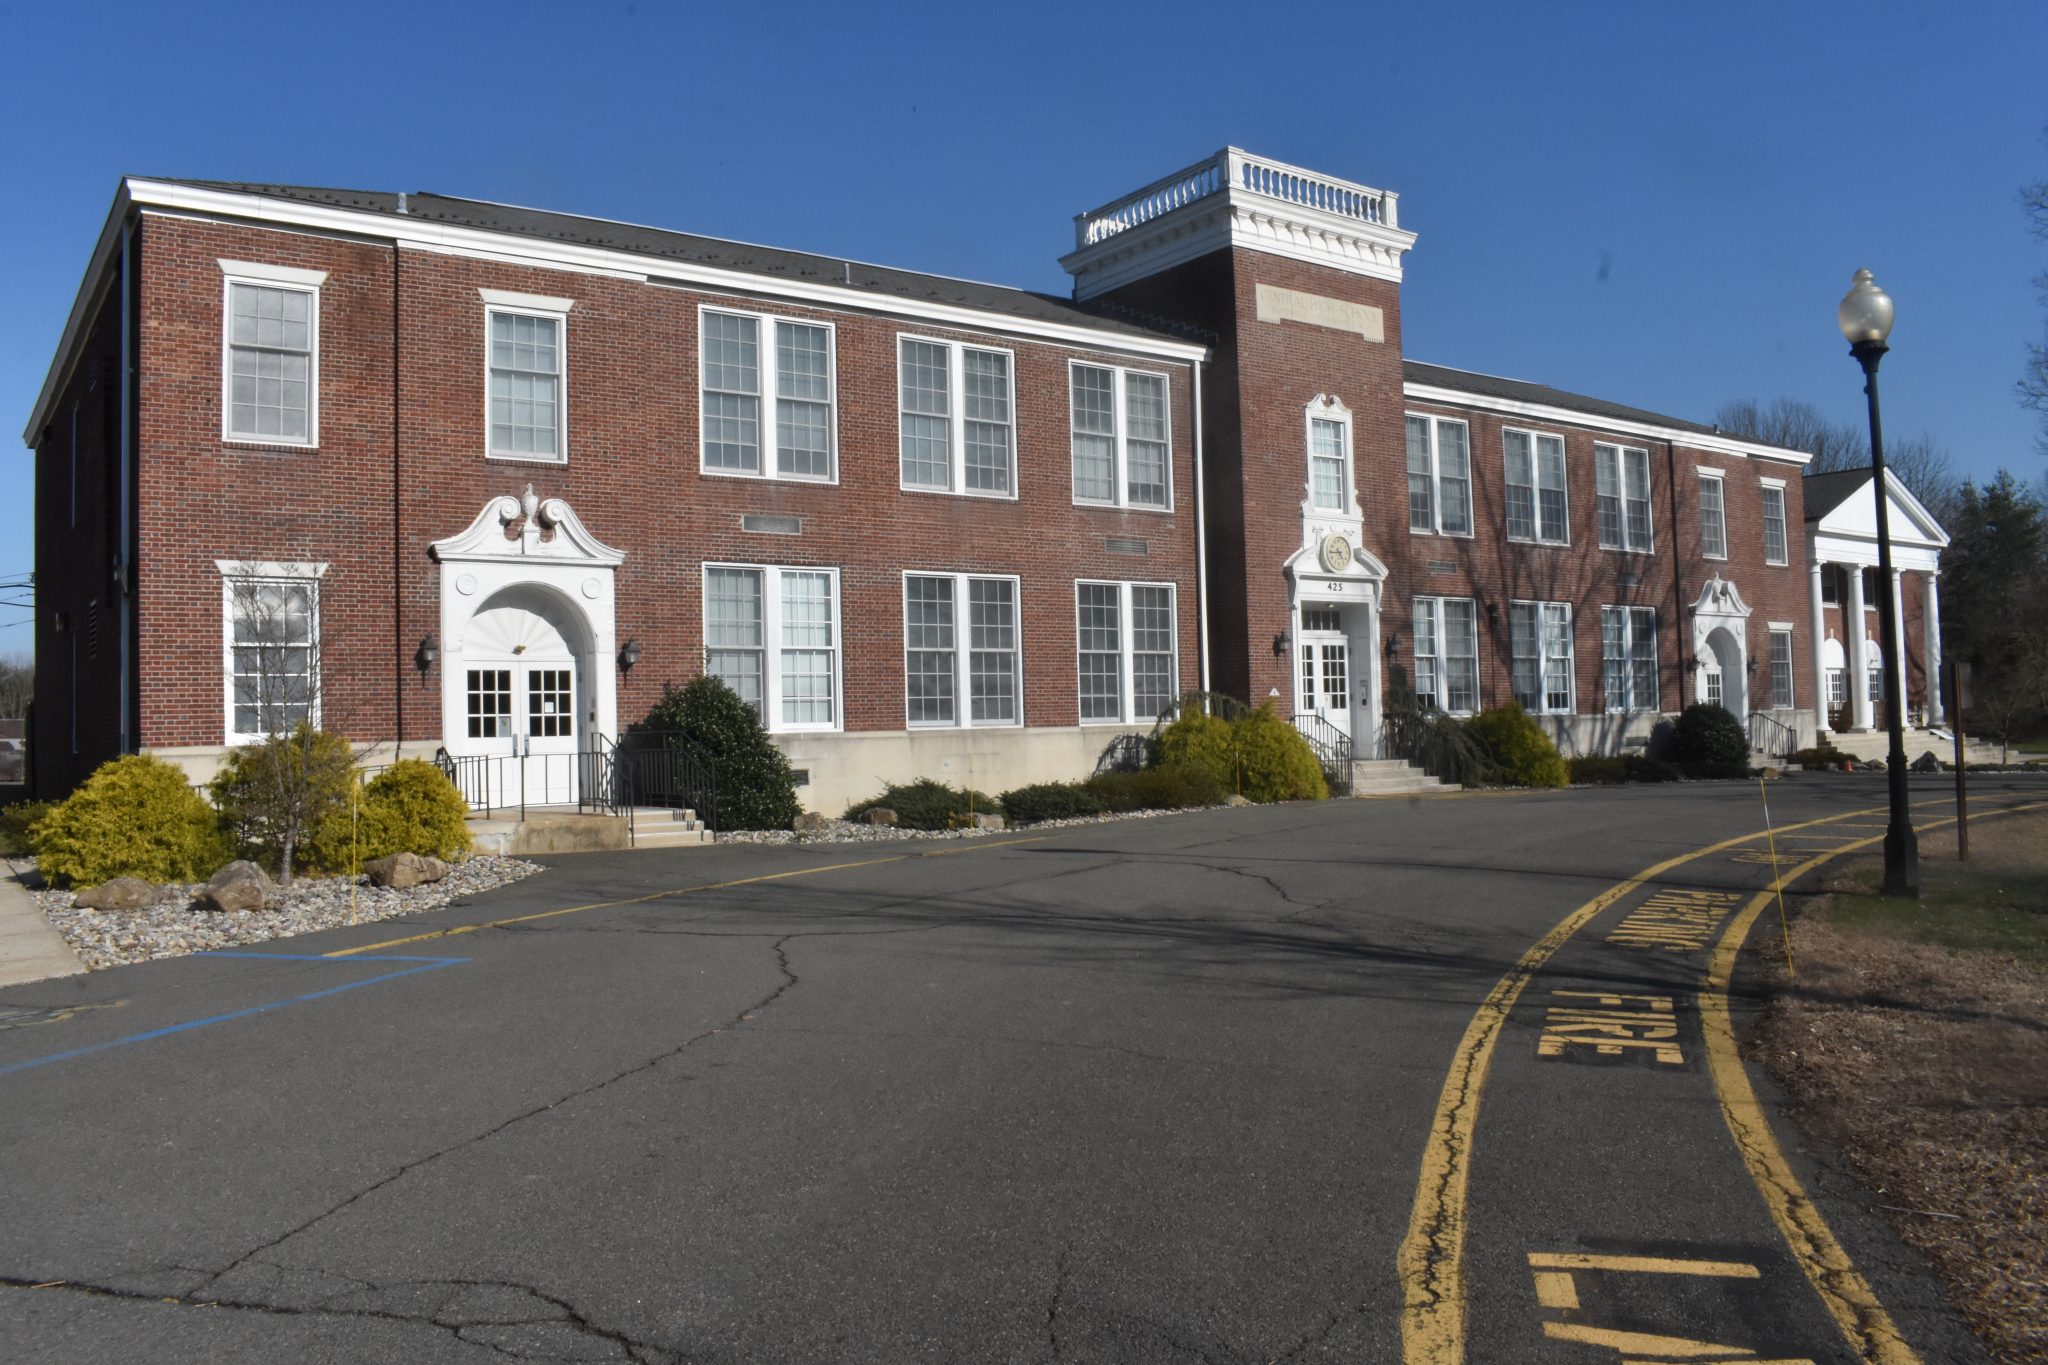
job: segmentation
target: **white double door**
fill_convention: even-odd
[[[1299,635],[1299,713],[1316,715],[1348,738],[1353,735],[1354,695],[1357,691],[1351,642],[1341,627],[1341,615],[1337,608],[1305,606],[1301,610],[1301,627]]]
[[[542,605],[517,602],[493,603],[474,617],[464,639],[465,731],[450,751],[484,758],[491,802],[497,806],[573,804],[578,799],[579,717],[583,708],[577,660],[552,612]]]

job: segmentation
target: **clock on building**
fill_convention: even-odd
[[[1347,538],[1341,534],[1333,533],[1324,537],[1320,549],[1320,560],[1325,570],[1334,574],[1344,572],[1352,560],[1352,548]]]

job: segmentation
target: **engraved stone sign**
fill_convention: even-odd
[[[1292,321],[1360,335],[1366,341],[1380,343],[1384,341],[1384,316],[1380,308],[1260,283],[1255,290],[1256,316],[1262,322]]]

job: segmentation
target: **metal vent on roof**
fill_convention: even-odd
[[[1110,553],[1143,556],[1149,555],[1149,542],[1144,539],[1124,537],[1107,537],[1106,548]]]
[[[742,514],[741,519],[741,530],[748,532],[793,536],[802,535],[803,526],[801,518],[793,516],[758,514]]]

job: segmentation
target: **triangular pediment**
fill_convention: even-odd
[[[464,531],[430,545],[430,554],[441,563],[538,561],[612,568],[623,562],[626,552],[609,547],[591,534],[567,502],[559,498],[539,499],[529,483],[522,496],[502,495],[489,500]]]
[[[1937,551],[1949,544],[1949,536],[1932,514],[1888,469],[1886,481],[1890,496],[1888,509],[1891,539],[1895,546],[1914,546]],[[1818,534],[1850,540],[1875,542],[1877,534],[1876,480],[1868,479],[1813,524]]]

